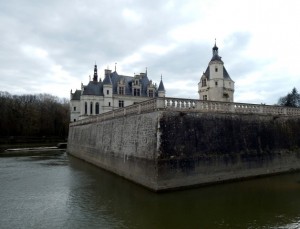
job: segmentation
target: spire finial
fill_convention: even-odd
[[[161,81],[162,79],[162,73],[161,75]]]
[[[116,67],[117,63],[115,63],[115,73],[116,71]]]
[[[97,68],[96,62],[95,61],[94,72],[93,81],[97,82],[98,81],[98,77]]]
[[[215,39],[215,43],[213,49],[212,47],[213,55],[213,56],[218,55],[218,47],[216,45],[216,37]]]
[[[147,74],[147,66],[146,68],[146,76]]]

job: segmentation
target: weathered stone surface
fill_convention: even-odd
[[[159,111],[155,112],[118,118],[101,122],[75,126],[71,127],[69,133],[68,152],[71,154],[156,191],[180,188],[196,185],[277,173],[291,170],[300,169],[300,121],[299,117],[276,116],[268,115],[199,113],[170,111]]]

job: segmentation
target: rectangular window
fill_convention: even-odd
[[[109,108],[111,106],[111,102],[109,102],[108,104]]]
[[[215,86],[218,86],[218,82],[215,82]]]
[[[203,79],[202,82],[202,87],[206,87],[207,86],[206,81],[206,79]]]
[[[123,100],[119,100],[119,107],[124,107],[124,101]]]
[[[107,95],[109,95],[109,90],[107,90]]]
[[[134,91],[134,96],[140,96],[140,89],[135,88]]]
[[[149,90],[148,95],[149,93],[149,97],[153,97],[153,90]]]
[[[203,100],[207,100],[207,95],[203,95]]]
[[[74,107],[73,110],[76,111],[76,107]]]
[[[120,95],[124,95],[124,87],[119,87],[119,93]]]

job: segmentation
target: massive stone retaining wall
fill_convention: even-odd
[[[154,112],[121,117],[109,120],[81,125],[70,125],[68,148],[68,152],[73,155],[156,191],[181,188],[189,186],[220,182],[227,180],[238,179],[290,171],[300,169],[300,117],[265,115],[186,112],[163,110]]]
[[[68,152],[73,155],[112,172],[152,189],[156,189],[157,177],[156,158],[157,160],[157,131],[159,112],[155,112],[139,115],[125,116],[100,122],[96,122],[83,125],[74,125],[70,127],[68,143]]]

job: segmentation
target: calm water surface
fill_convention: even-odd
[[[252,228],[300,228],[300,173],[291,174],[227,184],[218,185],[183,191],[160,194],[155,194],[125,180],[65,154],[59,156],[47,157],[30,157],[0,158],[0,228]]]

